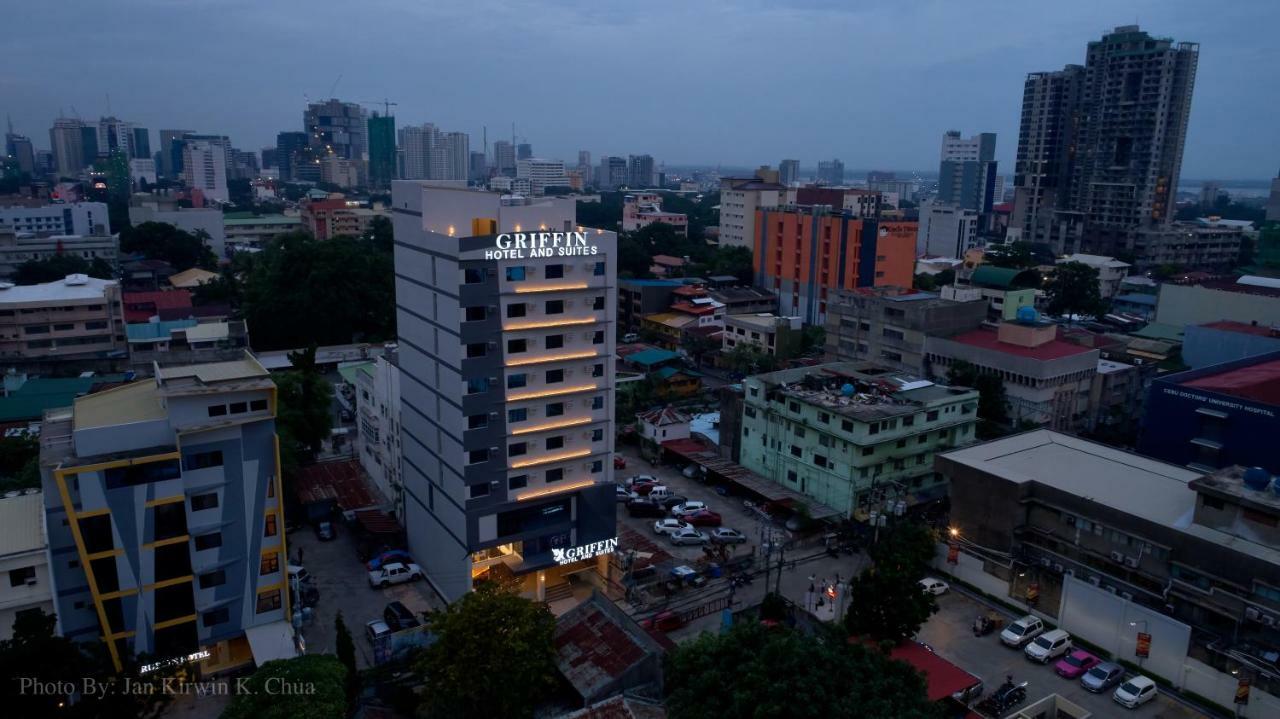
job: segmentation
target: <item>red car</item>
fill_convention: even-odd
[[[625,469],[626,465],[626,461],[625,458],[619,455],[614,455],[613,460],[613,465],[614,469]]]
[[[1094,667],[1102,662],[1099,658],[1084,650],[1074,648],[1055,664],[1055,670],[1058,675],[1068,679],[1077,679]]]
[[[716,527],[721,525],[722,521],[721,515],[713,511],[707,509],[703,509],[681,516],[682,520],[694,526],[707,526]]]
[[[668,610],[659,613],[650,618],[641,621],[640,625],[647,629],[655,629],[659,631],[666,632],[679,628],[684,625],[684,620],[680,615],[673,611]]]
[[[636,482],[631,485],[632,491],[639,496],[647,496],[652,491],[654,487],[659,486],[657,482]]]

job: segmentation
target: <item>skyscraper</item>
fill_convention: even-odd
[[[532,147],[530,143],[519,143],[516,147],[516,160],[524,159],[528,159],[533,157]]]
[[[362,161],[368,149],[368,133],[366,111],[359,104],[331,99],[309,104],[304,112],[303,125],[309,135],[309,145],[314,152],[319,155],[332,153],[343,159]]]
[[[223,144],[213,140],[203,139],[187,139],[183,146],[183,179],[188,188],[200,190],[206,198],[226,202],[229,198],[227,187],[227,149]]]
[[[996,172],[995,152],[996,138],[995,133],[983,133],[963,139],[958,131],[948,131],[943,138],[940,163],[937,202],[984,214],[990,212]]]
[[[596,174],[595,183],[598,189],[605,190],[614,190],[628,183],[627,174],[628,170],[627,159],[607,155],[601,157],[598,170]]]
[[[279,168],[279,173],[281,181],[288,181],[296,179],[296,166],[303,158],[303,150],[308,147],[308,134],[304,132],[287,131],[278,133],[276,144],[276,158]]]
[[[499,140],[494,143],[494,166],[498,174],[514,177],[516,166],[516,159],[515,148],[510,142]]]
[[[1031,74],[1026,79],[1015,181],[1015,207],[1011,225],[1026,239],[1051,239],[1064,223],[1072,219],[1079,228],[1080,250],[1106,255],[1125,250],[1141,252],[1140,239],[1149,231],[1166,229],[1174,215],[1174,204],[1198,59],[1198,44],[1154,37],[1135,26],[1121,26],[1088,45],[1085,67],[1069,65],[1061,72]]]
[[[654,161],[652,156],[646,155],[630,155],[628,159],[627,173],[627,183],[630,188],[637,189],[652,187],[654,183]]]
[[[407,126],[399,130],[399,140],[402,156],[401,179],[430,179],[430,154],[438,133],[434,125],[428,123],[420,126]]]
[[[472,182],[480,182],[487,178],[488,174],[487,160],[484,152],[480,151],[470,151],[468,180]]]
[[[5,138],[5,154],[16,163],[20,172],[34,175],[36,168],[34,148],[30,139],[13,131],[12,123],[9,122]]]
[[[85,151],[83,144],[83,122],[77,119],[67,118],[58,118],[50,130],[50,144],[57,173],[65,177],[75,177],[86,165],[84,161]]]
[[[817,179],[818,184],[835,185],[844,185],[844,166],[842,161],[838,159],[834,159],[829,161],[822,161],[818,162]]]
[[[469,134],[462,132],[453,131],[451,132],[443,133],[439,151],[444,155],[443,172],[442,176],[434,179],[466,182],[469,174],[470,155]]]
[[[187,136],[193,134],[193,131],[176,129],[161,129],[159,133],[159,157],[160,161],[157,166],[158,173],[162,176],[171,179],[179,178],[182,173],[182,140]]]
[[[389,189],[391,180],[395,177],[396,165],[396,141],[395,118],[390,115],[381,116],[376,110],[368,120],[369,156],[369,183],[372,188],[381,189]]]
[[[783,159],[779,165],[779,184],[788,185],[799,181],[799,161],[795,159]]]
[[[616,315],[616,234],[599,230],[577,230],[573,199],[510,199],[498,194],[398,180],[392,188],[402,416],[403,476],[408,547],[439,594],[451,603],[469,591],[475,581],[504,575],[523,595],[539,600],[566,588],[571,575],[581,571],[608,573],[607,555],[617,546],[611,457],[614,446],[614,323]]]

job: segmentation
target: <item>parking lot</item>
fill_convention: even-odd
[[[936,653],[982,679],[987,694],[1001,685],[1007,675],[1012,675],[1015,682],[1027,681],[1027,705],[1055,692],[1092,712],[1095,717],[1132,716],[1147,718],[1173,718],[1202,717],[1200,713],[1162,694],[1136,710],[1127,710],[1111,700],[1111,689],[1098,695],[1083,689],[1078,681],[1061,678],[1054,672],[1052,660],[1047,667],[1028,661],[1021,650],[1007,647],[1000,642],[997,631],[983,637],[975,637],[970,629],[974,619],[989,610],[986,605],[953,590],[937,599],[940,609],[919,632],[918,639],[933,647]],[[1016,618],[1006,614],[1006,621]]]
[[[418,615],[423,611],[442,609],[444,604],[425,580],[376,589],[369,586],[364,565],[360,562],[352,536],[345,526],[339,526],[337,537],[331,541],[321,542],[308,524],[287,535],[290,564],[296,564],[300,555],[320,594],[311,618],[303,627],[309,654],[334,653],[336,638],[333,622],[340,610],[355,642],[358,663],[362,668],[372,665],[372,646],[366,634],[365,622],[382,617],[384,608],[389,602],[398,600]]]
[[[615,478],[621,482],[634,475],[654,475],[676,495],[706,503],[710,509],[722,516],[723,526],[738,530],[748,537],[745,544],[730,545],[730,559],[755,554],[751,584],[733,590],[735,607],[758,603],[766,593],[764,563],[759,551],[762,540],[767,542],[771,532],[778,541],[786,540],[789,534],[779,525],[766,521],[746,509],[741,496],[720,496],[712,485],[683,477],[678,466],[653,466],[639,457],[634,447],[624,447],[617,452],[627,460],[627,468],[615,471]],[[784,553],[784,568],[779,579],[776,568],[777,552],[773,556],[775,564],[769,583],[771,589],[776,585],[782,595],[803,607],[810,585],[837,584],[859,573],[867,561],[865,553],[830,557],[819,543],[795,548]],[[705,555],[701,546],[673,546],[666,536],[655,535],[653,529],[656,518],[632,518],[621,501],[618,506],[618,523],[624,549],[629,534],[639,535],[672,557],[673,562],[661,565],[664,569],[683,562],[692,566]],[[728,577],[720,577],[699,588],[686,587],[671,597],[667,606],[686,611],[728,596],[731,590]],[[719,612],[713,612],[669,633],[673,640],[680,641],[704,630],[716,631],[720,622]],[[814,613],[827,621],[839,615],[841,603],[838,591],[836,602],[825,601]],[[637,617],[643,618],[661,610],[663,602],[633,605]]]

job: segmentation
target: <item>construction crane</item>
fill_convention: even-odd
[[[385,98],[380,101],[376,100],[372,101],[356,101],[364,105],[375,106],[380,105],[384,106],[384,112],[385,116],[391,116],[390,107],[394,106],[398,106],[398,102],[392,102]]]

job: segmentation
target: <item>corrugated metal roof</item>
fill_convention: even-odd
[[[42,493],[35,492],[14,497],[0,498],[0,557],[15,555],[42,550],[47,544],[44,528],[44,510]]]

